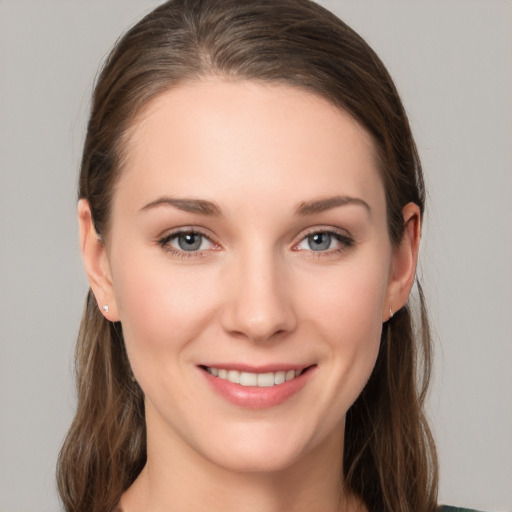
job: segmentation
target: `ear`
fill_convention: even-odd
[[[419,207],[413,203],[408,203],[402,210],[405,228],[401,242],[394,249],[386,303],[383,312],[383,321],[387,321],[393,313],[402,308],[406,303],[413,285],[415,277],[421,233],[421,219]]]
[[[101,312],[108,320],[114,322],[119,320],[118,310],[114,294],[109,260],[104,242],[96,231],[92,219],[91,209],[88,201],[84,199],[80,199],[78,203],[78,213],[80,244],[81,253],[88,280]],[[108,309],[103,307],[108,305]]]

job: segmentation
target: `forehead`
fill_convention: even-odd
[[[291,86],[249,82],[213,80],[186,84],[167,91],[152,100],[134,122],[126,142],[124,164],[115,196],[129,189],[132,202],[149,202],[157,194],[196,196],[235,204],[238,198],[241,207],[252,199],[259,200],[279,192],[282,200],[299,201],[305,196],[322,196],[336,194],[364,196],[371,201],[382,201],[384,192],[377,166],[373,141],[365,129],[348,114],[320,96]]]

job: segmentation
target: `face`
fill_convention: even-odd
[[[279,469],[333,447],[341,452],[345,414],[367,382],[377,357],[383,321],[388,320],[390,304],[396,310],[405,296],[398,297],[398,260],[404,260],[391,245],[387,231],[385,196],[370,137],[352,117],[320,97],[288,86],[218,81],[188,84],[165,93],[153,100],[133,126],[129,139],[126,162],[113,197],[111,225],[104,252],[97,250],[101,276],[93,286],[99,303],[109,303],[108,319],[121,321],[128,355],[136,378],[145,394],[149,453],[152,446],[171,446],[174,451],[238,471]]]

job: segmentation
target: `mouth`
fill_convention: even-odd
[[[206,366],[202,365],[201,368],[211,375],[219,379],[227,381],[231,383],[247,387],[272,387],[280,385],[293,380],[299,377],[313,367],[314,365],[302,368],[274,371],[276,372],[265,372],[259,373]]]
[[[271,365],[260,367],[251,367],[241,364],[219,364],[214,366],[198,365],[211,389],[219,396],[238,407],[246,409],[262,409],[277,406],[286,402],[301,391],[311,379],[317,367],[316,363],[308,366],[278,365]]]

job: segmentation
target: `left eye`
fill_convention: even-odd
[[[349,246],[351,241],[347,238],[337,233],[324,231],[318,231],[320,232],[315,232],[308,235],[296,246],[299,250],[309,250],[317,252],[327,251],[333,249],[337,246]]]
[[[196,232],[188,231],[190,232],[181,232],[170,235],[160,242],[162,243],[160,244],[169,246],[176,250],[188,252],[192,252],[210,249],[213,244],[206,236]]]

